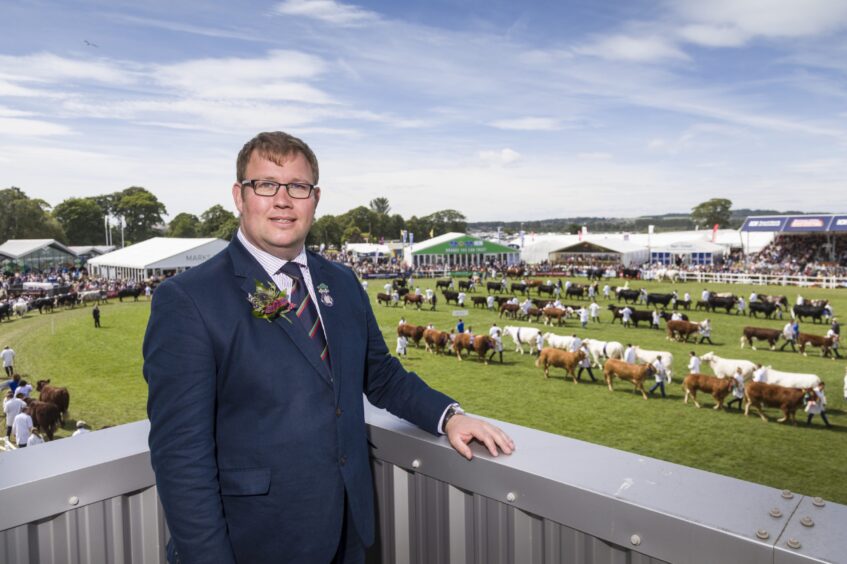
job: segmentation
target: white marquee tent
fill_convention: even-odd
[[[142,280],[154,275],[161,275],[179,273],[204,262],[225,248],[229,243],[221,239],[213,238],[174,238],[156,237],[94,258],[88,261],[89,272],[93,275],[111,279]]]

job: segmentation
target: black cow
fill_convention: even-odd
[[[628,279],[636,279],[640,278],[641,273],[639,269],[624,268],[621,272],[621,277]]]
[[[5,303],[0,303],[0,322],[5,318],[11,320],[12,311],[11,304],[3,302]]]
[[[620,302],[622,298],[625,303],[637,303],[640,295],[640,290],[624,289],[618,290],[618,301]]]
[[[633,308],[629,308],[632,311],[631,320],[634,326],[637,327],[640,321],[644,321],[648,323],[648,325],[652,324],[652,312],[645,310],[637,310]],[[609,305],[608,308],[613,314],[613,318],[612,323],[614,323],[615,319],[621,319],[622,323],[622,316],[621,312],[624,308],[619,306]]]
[[[40,314],[47,310],[52,314],[55,303],[55,299],[53,298],[44,297],[33,300],[32,304],[32,308],[35,309],[37,308]]]
[[[407,285],[407,280],[403,278],[397,278],[399,279],[394,279],[392,282],[392,286],[395,290],[396,289],[408,286]]]
[[[674,294],[668,294],[648,293],[646,299],[645,305],[649,306],[650,304],[658,305],[662,305],[663,309],[667,307],[674,299]]]
[[[449,289],[452,285],[452,279],[447,279],[449,280],[437,280],[436,283],[436,290],[439,288]]]
[[[757,313],[762,313],[766,318],[770,318],[774,312],[780,309],[777,303],[756,301],[749,304],[749,311],[748,316],[757,317]]]
[[[587,287],[576,284],[574,284],[567,288],[565,292],[566,297],[574,296],[579,298],[583,298],[587,293]]]
[[[539,297],[543,293],[553,296],[555,292],[556,285],[552,284],[542,284],[537,287]]]
[[[504,289],[501,283],[499,282],[487,282],[486,284],[486,288],[489,294],[493,291],[498,292],[498,293],[504,291]]]
[[[735,297],[731,296],[712,296],[708,298],[707,306],[707,310],[715,311],[720,308],[725,310],[728,315],[735,306],[737,301]]]
[[[518,293],[523,293],[524,295],[528,295],[528,285],[524,283],[512,283],[510,286],[510,291]]]
[[[473,281],[469,280],[460,280],[458,284],[459,290],[473,291],[475,287]]]
[[[604,270],[599,268],[592,268],[587,270],[586,275],[589,280],[597,280],[599,281],[603,279],[604,274]]]
[[[814,322],[822,322],[826,311],[824,307],[805,305],[795,305],[792,310],[794,314],[800,321],[804,321],[804,317],[811,317]]]
[[[453,300],[458,306],[458,292],[449,290],[444,290],[442,293],[445,299],[445,302],[449,304]]]
[[[671,320],[672,314],[673,313],[665,312],[660,312],[659,314],[660,318],[664,319],[666,322]],[[687,321],[689,321],[689,317],[685,314],[679,314],[682,320]]]
[[[118,291],[118,298],[121,303],[124,297],[132,297],[134,301],[138,301],[138,297],[139,297],[142,291],[141,287],[137,287],[133,288],[123,288]]]

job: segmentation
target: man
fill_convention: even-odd
[[[589,306],[589,310],[592,322],[600,323],[599,313],[601,308],[594,300]]]
[[[737,302],[737,308],[736,315],[743,315],[745,314],[746,306],[743,296],[739,296]]]
[[[29,408],[25,407],[14,419],[13,424],[13,432],[15,436],[16,443],[18,448],[25,448],[27,445],[31,431],[33,427],[33,422],[29,412]]]
[[[457,334],[461,334],[465,332],[465,326],[464,322],[462,318],[461,317],[458,321],[456,326],[456,330]]]
[[[794,330],[792,322],[787,322],[783,329],[782,334],[785,341],[782,345],[779,350],[783,351],[787,345],[791,344],[792,351],[796,352]]]
[[[660,388],[662,398],[666,398],[665,386],[666,378],[667,380],[666,368],[662,360],[661,355],[657,355],[652,365],[654,369],[655,379],[655,383],[648,392],[651,396],[656,388]]]
[[[637,357],[635,348],[632,344],[627,344],[624,352],[623,359],[626,363],[634,364],[636,363]]]
[[[658,311],[659,310],[654,309],[651,313],[651,328],[654,329],[658,330],[660,327],[660,315]]]
[[[149,384],[150,453],[159,493],[172,537],[168,555],[183,562],[364,562],[364,548],[374,540],[373,490],[362,396],[434,434],[445,433],[453,447],[470,460],[472,453],[467,443],[476,438],[494,455],[513,452],[514,444],[501,430],[464,414],[453,399],[430,388],[415,374],[406,372],[388,351],[368,299],[351,270],[304,250],[320,196],[317,159],[305,142],[284,133],[260,133],[240,151],[232,194],[240,216],[240,228],[228,248],[206,262],[162,283],[155,292],[144,348],[144,374]]]
[[[708,341],[710,345],[713,343],[710,337],[711,333],[710,319],[706,319],[700,323],[700,328],[699,330],[700,336],[698,344],[702,344],[704,341]]]
[[[100,322],[100,311],[99,307],[96,303],[94,307],[92,310],[92,314],[94,322],[94,326],[95,328],[99,328],[101,327]]]
[[[632,309],[626,306],[621,310],[620,310],[622,322],[623,326],[627,328],[630,326],[633,312]]]
[[[741,367],[737,367],[736,371],[733,376],[735,381],[732,387],[733,398],[726,405],[727,410],[731,409],[733,403],[738,403],[739,411],[742,409],[744,397],[744,384],[743,370]]]
[[[8,391],[4,400],[3,409],[6,420],[6,439],[10,438],[14,421],[17,415],[26,408],[26,404],[21,397],[14,396],[12,390]]]
[[[83,420],[79,420],[76,424],[76,429],[72,435],[72,437],[79,436],[91,432],[89,427],[87,423]]]
[[[689,373],[694,374],[700,373],[701,363],[701,359],[696,355],[695,351],[690,351],[690,358],[688,366]]]
[[[755,368],[752,375],[752,382],[766,382],[766,377],[767,369],[763,367],[760,363],[756,363]]]
[[[6,374],[9,378],[12,378],[14,373],[14,360],[16,355],[15,351],[6,345],[0,355],[2,357],[4,369]]]

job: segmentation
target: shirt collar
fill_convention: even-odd
[[[274,276],[280,269],[284,265],[289,261],[275,256],[257,247],[250,242],[240,228],[237,232],[237,236],[239,240],[245,248],[257,261],[270,276]],[[308,268],[305,246],[303,247],[295,258],[291,260],[302,267]]]

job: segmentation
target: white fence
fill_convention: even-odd
[[[819,277],[739,273],[703,272],[687,272],[683,271],[678,274],[681,281],[765,285],[772,285],[810,287],[816,287],[832,289],[837,288],[847,288],[847,277]]]

